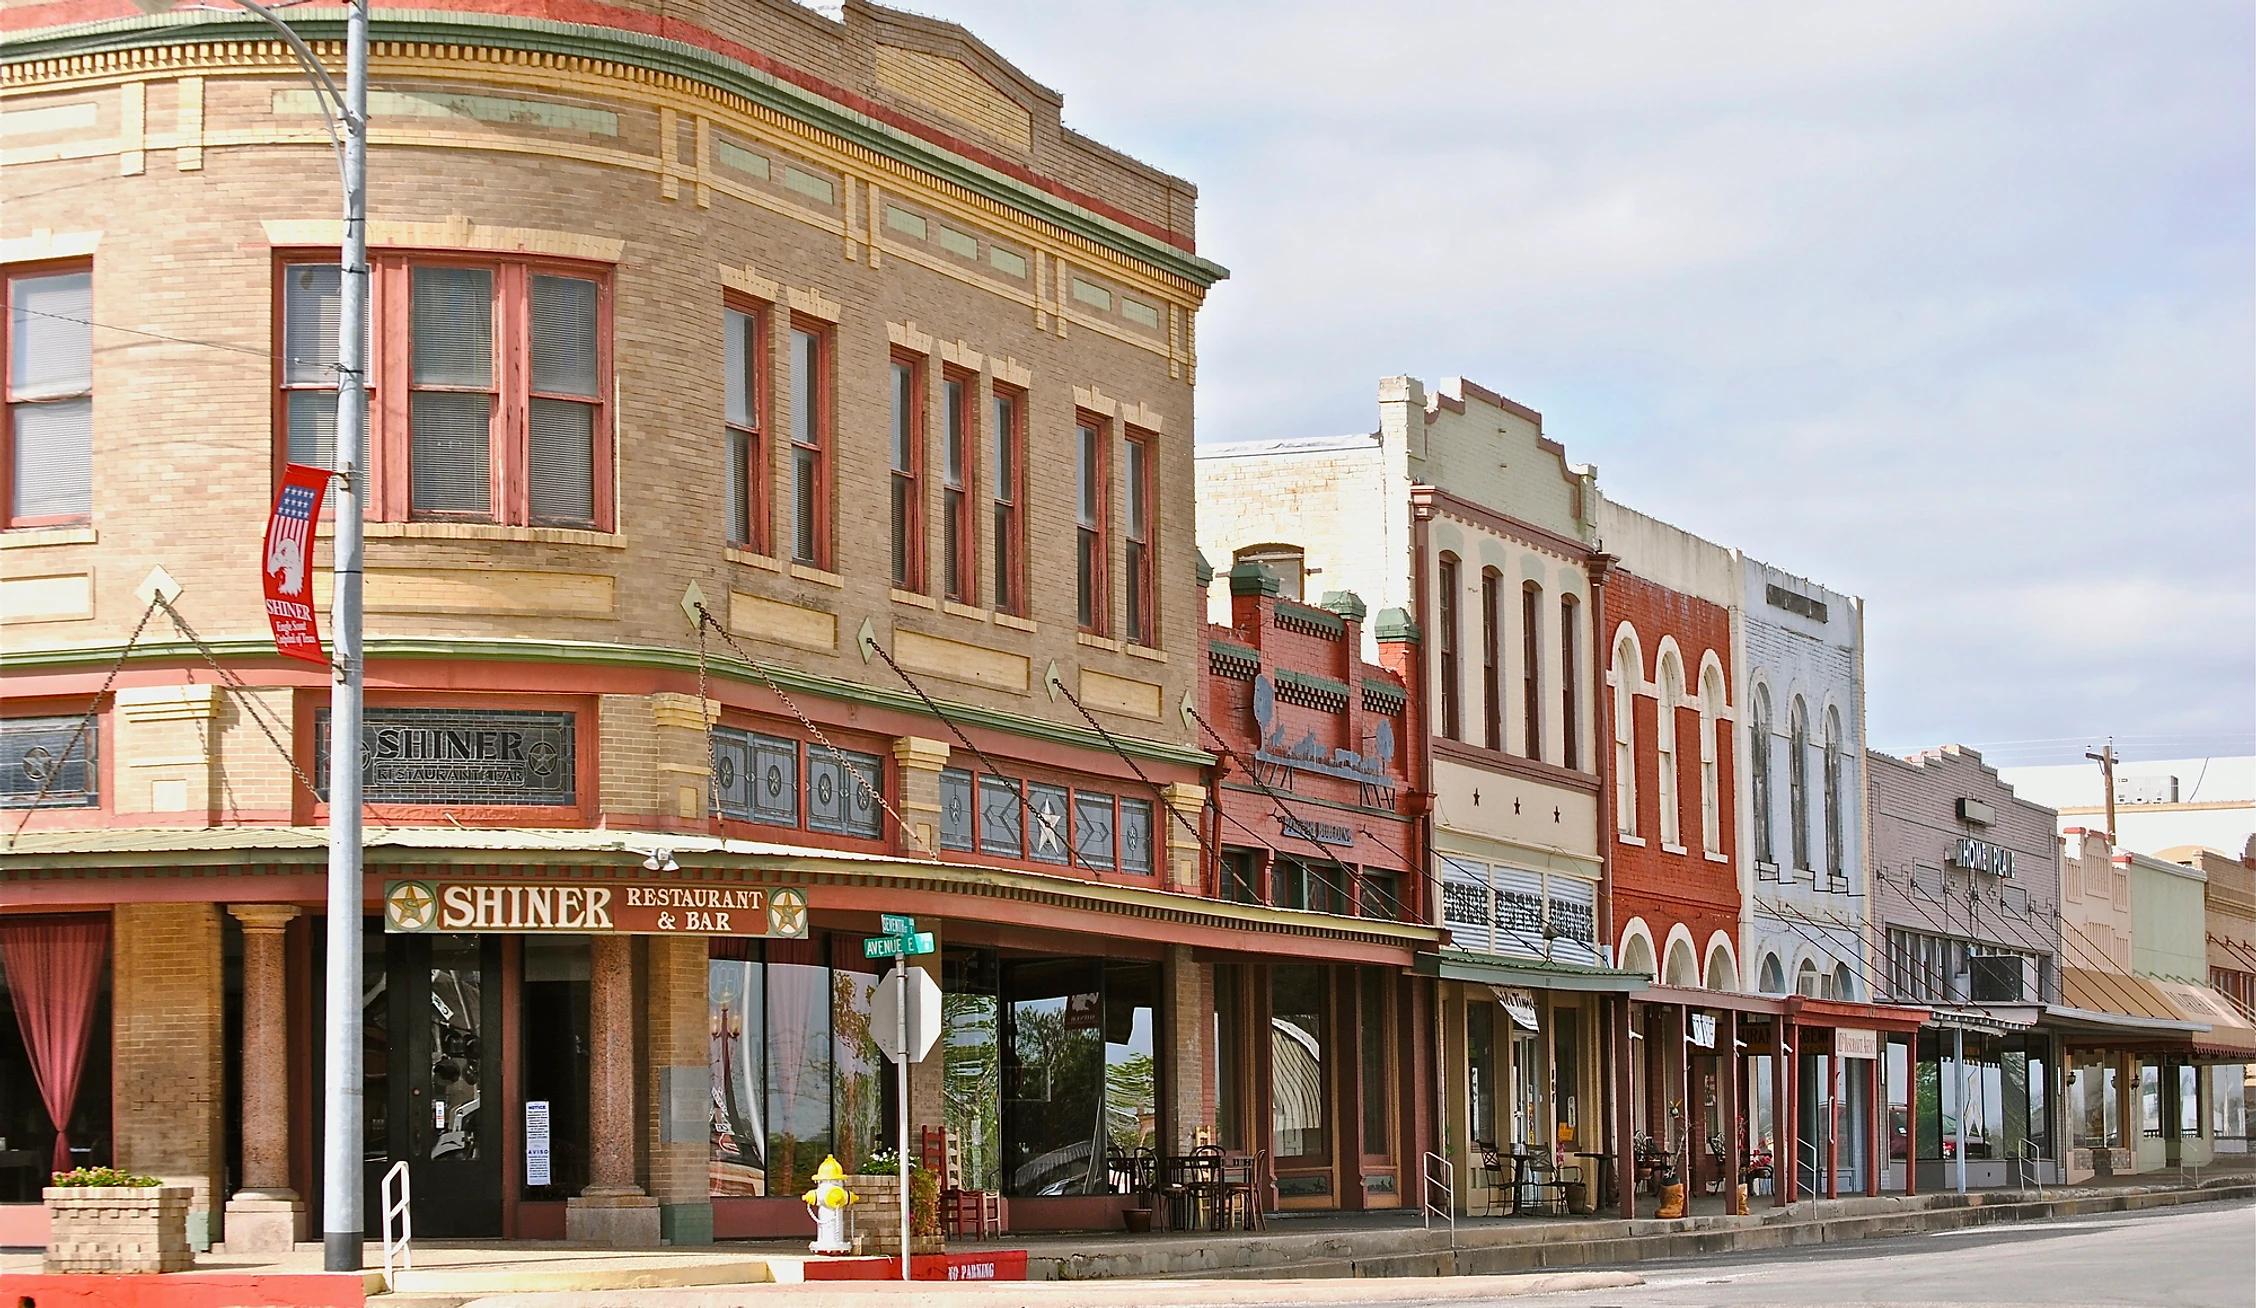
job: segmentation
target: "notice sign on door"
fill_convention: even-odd
[[[1833,1034],[1833,1051],[1835,1056],[1841,1058],[1877,1059],[1879,1055],[1878,1031],[1870,1029],[1836,1028]]]
[[[530,1187],[552,1185],[550,1101],[528,1100],[524,1105],[526,1185]]]
[[[476,882],[445,879],[387,881],[384,902],[387,933],[458,932],[605,934],[653,934],[806,937],[808,927],[807,902],[797,889],[707,885],[615,883]]]

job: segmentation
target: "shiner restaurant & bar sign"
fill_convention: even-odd
[[[387,881],[384,895],[385,929],[392,933],[446,932],[493,933],[661,934],[805,937],[808,917],[805,896],[797,889],[707,885],[424,879]]]

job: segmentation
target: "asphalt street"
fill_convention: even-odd
[[[1891,1308],[1967,1305],[2008,1308],[2256,1308],[2256,1204],[2243,1202],[1977,1228],[1798,1250],[1638,1264],[1644,1287],[1491,1300],[1515,1308],[1715,1308],[1746,1305],[1882,1305]]]

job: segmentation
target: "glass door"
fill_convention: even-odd
[[[500,937],[450,934],[388,936],[388,1158],[367,1177],[372,1196],[378,1192],[383,1171],[402,1158],[409,1161],[414,1232],[431,1237],[491,1237],[501,1235],[500,1131],[503,1127],[497,1036],[501,1025]],[[368,1209],[370,1231],[380,1228],[381,1207]]]

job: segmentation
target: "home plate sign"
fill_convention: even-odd
[[[803,892],[789,888],[613,882],[474,881],[437,878],[387,881],[384,894],[384,926],[388,933],[457,932],[539,934],[623,934],[806,937],[809,911]]]

